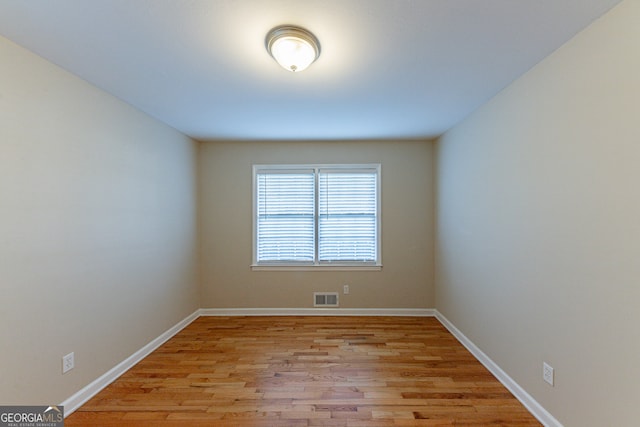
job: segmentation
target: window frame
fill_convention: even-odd
[[[381,178],[381,163],[365,163],[361,164],[252,164],[252,260],[251,269],[255,271],[268,270],[298,271],[303,270],[352,270],[375,271],[382,269],[382,256],[381,231],[382,227]],[[319,193],[318,180],[320,170],[345,171],[345,172],[374,171],[376,175],[376,261],[355,261],[343,262],[319,261],[319,255],[317,249],[319,245],[319,237],[318,228],[319,220],[318,197]],[[316,249],[314,255],[314,261],[310,262],[294,261],[258,262],[257,228],[258,224],[257,212],[258,192],[257,177],[258,173],[269,170],[278,171],[288,171],[313,170],[315,179],[314,197],[315,201],[314,216],[314,245]]]

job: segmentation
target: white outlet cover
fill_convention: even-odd
[[[554,385],[554,369],[550,365],[545,362],[543,362],[543,380],[552,386]]]
[[[72,352],[62,357],[62,372],[63,374],[74,368],[75,364],[74,359],[74,352]]]

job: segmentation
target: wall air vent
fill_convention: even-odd
[[[339,307],[338,297],[338,293],[332,292],[314,292],[314,307]]]

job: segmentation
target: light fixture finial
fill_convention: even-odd
[[[318,39],[310,32],[303,28],[291,25],[281,25],[270,30],[266,35],[265,43],[267,50],[274,59],[284,68],[292,72],[299,72],[305,69],[315,61],[320,56],[320,45]]]

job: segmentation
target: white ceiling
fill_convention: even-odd
[[[444,132],[621,0],[54,0],[0,0],[0,34],[40,55],[184,133],[199,140],[279,140],[386,139],[431,138]],[[265,34],[278,24],[296,24],[311,30],[320,40],[322,53],[316,64],[296,75],[279,67],[264,49]]]

